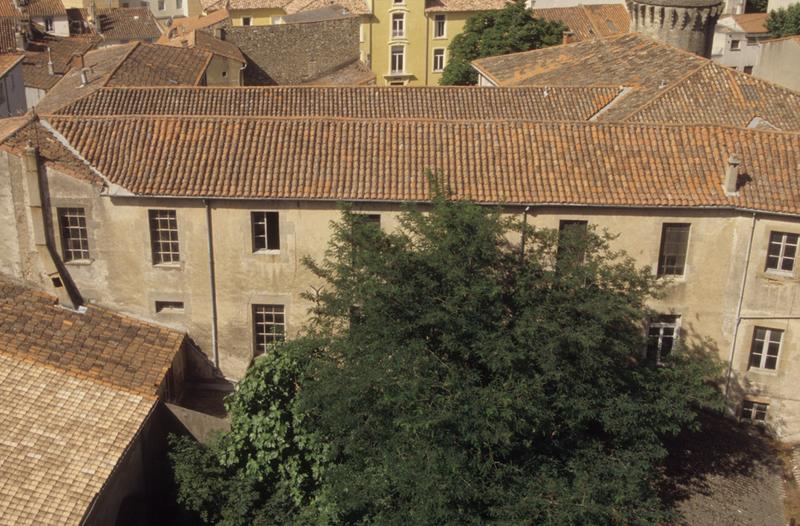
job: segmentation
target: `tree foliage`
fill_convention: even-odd
[[[518,0],[510,3],[502,10],[484,12],[474,15],[467,19],[464,30],[454,38],[449,47],[449,59],[440,82],[443,85],[473,85],[477,83],[477,74],[470,64],[474,59],[536,49],[557,44],[562,41],[562,33],[567,29],[562,24],[533,18],[531,10],[526,8],[524,0]]]
[[[769,13],[766,22],[767,29],[774,37],[780,37],[796,35],[800,34],[800,3],[790,5],[786,8],[780,8]]]
[[[642,360],[645,303],[658,289],[651,270],[637,268],[629,257],[609,249],[610,236],[590,229],[559,232],[527,228],[521,221],[504,219],[499,211],[438,197],[428,212],[405,212],[398,230],[387,233],[347,211],[334,227],[334,235],[324,260],[306,262],[328,285],[318,294],[310,334],[276,348],[271,356],[258,360],[230,404],[234,414],[231,433],[207,451],[179,444],[173,454],[184,503],[213,522],[235,524],[278,517],[284,524],[468,525],[475,524],[659,524],[671,518],[658,493],[666,439],[693,425],[699,407],[719,407],[719,392],[710,380],[719,372],[710,358],[676,351],[659,367]],[[221,502],[208,499],[210,493],[225,495]],[[272,369],[291,373],[277,378]]]

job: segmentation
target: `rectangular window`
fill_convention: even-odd
[[[404,72],[404,46],[391,46],[391,73],[395,73],[395,74]]]
[[[405,35],[405,15],[402,13],[392,13],[392,38],[403,38]]]
[[[260,212],[251,212],[252,238],[252,250],[255,252],[266,250],[280,250],[279,217],[278,212]]]
[[[776,370],[778,356],[780,349],[783,331],[779,330],[760,327],[755,327],[754,329],[749,362],[749,368],[754,368],[772,370]]]
[[[242,20],[242,25],[245,26],[251,26],[251,17],[243,17]]]
[[[557,250],[557,261],[561,262],[566,260],[578,263],[583,262],[585,255],[585,247],[583,246],[588,228],[588,222],[581,220],[563,220],[559,222],[559,234]]]
[[[47,16],[44,20],[45,30],[48,32],[52,32],[54,29],[54,23],[52,18]]]
[[[152,260],[154,265],[175,263],[179,262],[179,248],[177,222],[175,210],[148,210],[151,240],[152,256]]]
[[[753,70],[753,66],[751,65],[747,65],[749,66],[744,66],[743,71],[746,74],[752,74]]]
[[[160,11],[164,11],[165,9],[165,0],[158,0],[158,10]]]
[[[766,269],[784,272],[792,272],[794,265],[798,243],[798,234],[779,232],[771,232],[767,255]]]
[[[433,38],[446,38],[446,15],[435,15],[434,22],[434,33]]]
[[[283,305],[253,305],[253,314],[254,352],[256,356],[265,353],[269,344],[285,340],[285,318]]]
[[[177,10],[181,10],[182,9],[183,1],[184,0],[176,0],[176,8]]]
[[[155,301],[155,309],[156,313],[176,313],[183,312],[184,308],[184,303],[180,301]]]
[[[60,208],[57,211],[58,215],[59,229],[61,234],[61,238],[63,257],[65,262],[73,261],[90,260],[85,212],[83,208]]]
[[[445,64],[445,49],[442,48],[438,49],[433,49],[433,72],[440,72],[444,70]]]
[[[732,51],[736,51],[740,49],[740,40],[736,39],[730,41],[730,48]]]
[[[746,43],[747,41],[747,46],[754,46],[758,45],[758,41],[756,38],[748,37],[747,36]]]
[[[674,347],[679,337],[679,329],[680,315],[662,315],[651,321],[648,328],[647,349],[647,358],[652,361],[658,363],[668,356]]]
[[[741,419],[753,422],[765,422],[768,408],[768,404],[745,400],[742,402]]]
[[[673,275],[683,275],[684,273],[690,227],[690,224],[682,223],[665,223],[662,228],[662,232],[660,252],[658,264],[658,276]]]

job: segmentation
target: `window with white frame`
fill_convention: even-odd
[[[446,16],[442,14],[434,16],[434,33],[433,38],[446,38]]]
[[[440,72],[444,70],[445,66],[445,49],[443,48],[433,49],[433,68],[432,68],[434,72]]]
[[[252,251],[280,250],[279,216],[278,212],[268,212],[258,211],[256,212],[251,212],[252,240]]]
[[[648,327],[647,342],[647,358],[654,362],[659,363],[669,355],[673,349],[679,337],[679,331],[680,315],[662,315],[652,319]]]
[[[404,46],[391,46],[391,73],[395,73],[395,74],[404,72],[404,64],[405,50]]]
[[[152,256],[152,261],[154,265],[175,263],[179,262],[179,246],[176,214],[176,210],[148,210],[151,240]]]
[[[257,304],[252,306],[253,312],[254,354],[257,356],[266,352],[268,346],[273,343],[285,340],[285,314],[283,305],[269,305]]]
[[[793,271],[798,243],[798,234],[787,233],[783,232],[771,232],[767,254],[766,269],[782,272],[791,272]]]
[[[661,244],[657,272],[658,276],[672,275],[679,276],[684,274],[690,228],[690,224],[686,223],[665,223],[662,227],[662,231]]]
[[[401,38],[405,37],[405,13],[392,13],[392,38]]]
[[[766,418],[769,404],[747,400],[742,401],[741,415],[741,419],[757,423],[766,421]]]
[[[88,241],[88,235],[86,223],[85,212],[83,208],[59,208],[57,212],[62,245],[63,258],[65,262],[87,260],[90,258]]]
[[[753,336],[749,360],[749,368],[772,370],[777,369],[777,362],[781,344],[783,332],[782,330],[759,327],[754,327]]]

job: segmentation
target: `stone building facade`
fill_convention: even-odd
[[[372,215],[384,230],[396,229],[402,207],[411,202],[423,207],[430,196],[424,170],[440,170],[455,195],[487,204],[502,204],[505,213],[523,217],[534,227],[558,229],[564,221],[583,221],[619,235],[613,245],[664,278],[665,296],[650,305],[659,313],[646,327],[655,352],[667,352],[677,340],[686,347],[716,354],[730,370],[725,387],[732,412],[748,420],[767,421],[784,440],[800,440],[800,409],[794,379],[800,372],[800,318],[798,272],[795,262],[800,226],[800,206],[783,191],[797,175],[800,135],[712,126],[623,125],[506,120],[519,104],[493,107],[494,116],[484,116],[487,100],[474,99],[472,120],[418,119],[405,98],[377,108],[408,113],[404,120],[393,114],[323,117],[351,106],[336,104],[326,110],[324,92],[310,92],[281,107],[295,116],[206,117],[179,114],[173,97],[171,115],[104,116],[70,115],[48,117],[11,135],[0,150],[0,209],[10,211],[0,230],[0,264],[16,276],[52,287],[54,277],[73,284],[85,299],[184,330],[228,378],[240,378],[267,341],[300,333],[312,306],[304,295],[324,285],[302,264],[303,257],[322,258],[341,202],[351,203],[356,212]],[[46,267],[36,254],[39,209],[50,211],[58,272]],[[84,226],[75,236],[63,233],[63,216],[70,209],[83,218]],[[27,144],[33,126],[38,126],[41,179]],[[108,146],[115,137],[124,137],[132,147],[124,152]],[[46,181],[46,199],[39,201],[35,181]],[[196,99],[185,106],[197,111]]]

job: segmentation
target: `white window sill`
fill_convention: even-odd
[[[768,277],[782,279],[790,279],[794,277],[794,271],[784,271],[773,269],[768,269],[764,271],[764,275]]]
[[[747,373],[754,373],[759,375],[775,377],[778,376],[777,369],[768,369],[757,367],[750,367],[747,369]]]
[[[94,260],[92,259],[81,259],[79,260],[75,260],[65,261],[66,266],[67,265],[74,266],[88,266],[92,264]]]
[[[280,249],[260,249],[262,250],[257,250],[252,253],[255,255],[280,255],[281,252]]]
[[[180,270],[184,267],[182,262],[174,262],[172,263],[164,263],[154,264],[153,267],[155,268],[169,270]]]

